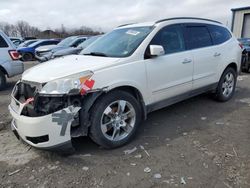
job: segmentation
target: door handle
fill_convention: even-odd
[[[218,57],[222,54],[217,52],[216,52],[214,55],[214,57]]]
[[[185,60],[181,63],[183,64],[187,64],[192,62],[192,60],[190,59],[183,59]]]

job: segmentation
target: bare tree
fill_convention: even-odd
[[[63,38],[74,35],[94,35],[103,34],[103,32],[99,31],[95,31],[91,28],[85,26],[81,26],[80,28],[67,29],[62,23],[61,27],[54,30],[48,29],[43,32],[38,28],[33,26],[29,25],[29,23],[25,21],[19,21],[15,24],[10,24],[6,22],[0,22],[0,29],[4,32],[9,36],[18,37],[16,36],[23,37],[30,37],[47,38],[56,37]],[[53,35],[48,34],[53,32]]]

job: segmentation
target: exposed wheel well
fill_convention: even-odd
[[[5,69],[1,66],[0,67],[0,71],[2,71],[5,75],[9,76],[8,75]]]
[[[96,101],[105,95],[106,93],[105,91],[101,91],[99,92],[95,92],[87,95],[84,100],[84,104],[80,111],[79,112],[80,117],[79,122],[80,120],[80,125],[75,131],[83,136],[84,136],[88,135],[89,129],[90,125],[91,127],[90,121],[90,117],[92,108]],[[136,98],[140,105],[142,110],[143,119],[146,119],[147,117],[147,113],[146,106],[145,106],[143,98],[141,94],[136,88],[129,86],[121,86],[123,87],[118,87],[108,91],[109,92],[111,92],[117,90],[123,91],[127,92],[131,94]]]
[[[237,64],[233,62],[231,63],[227,66],[225,70],[229,67],[233,68],[234,69],[236,73],[238,73],[237,69],[238,70]]]

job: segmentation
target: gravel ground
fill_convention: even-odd
[[[6,90],[0,92],[0,187],[125,187],[185,187],[189,188],[199,187],[246,188],[250,187],[250,75],[245,74],[239,77],[235,97],[227,103],[219,103],[214,101],[207,95],[201,95],[150,114],[147,121],[143,122],[135,139],[129,145],[113,150],[104,150],[95,145],[89,138],[85,137],[74,140],[77,151],[68,157],[45,151],[36,150],[18,141],[10,130],[10,116],[8,112],[9,96],[12,88],[18,77],[11,79]],[[35,64],[26,62],[26,69]]]

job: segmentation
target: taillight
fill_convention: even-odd
[[[18,60],[20,56],[20,54],[15,50],[9,50],[9,54],[13,61],[14,60]]]
[[[244,48],[242,44],[240,42],[239,44],[240,48],[243,49]]]

